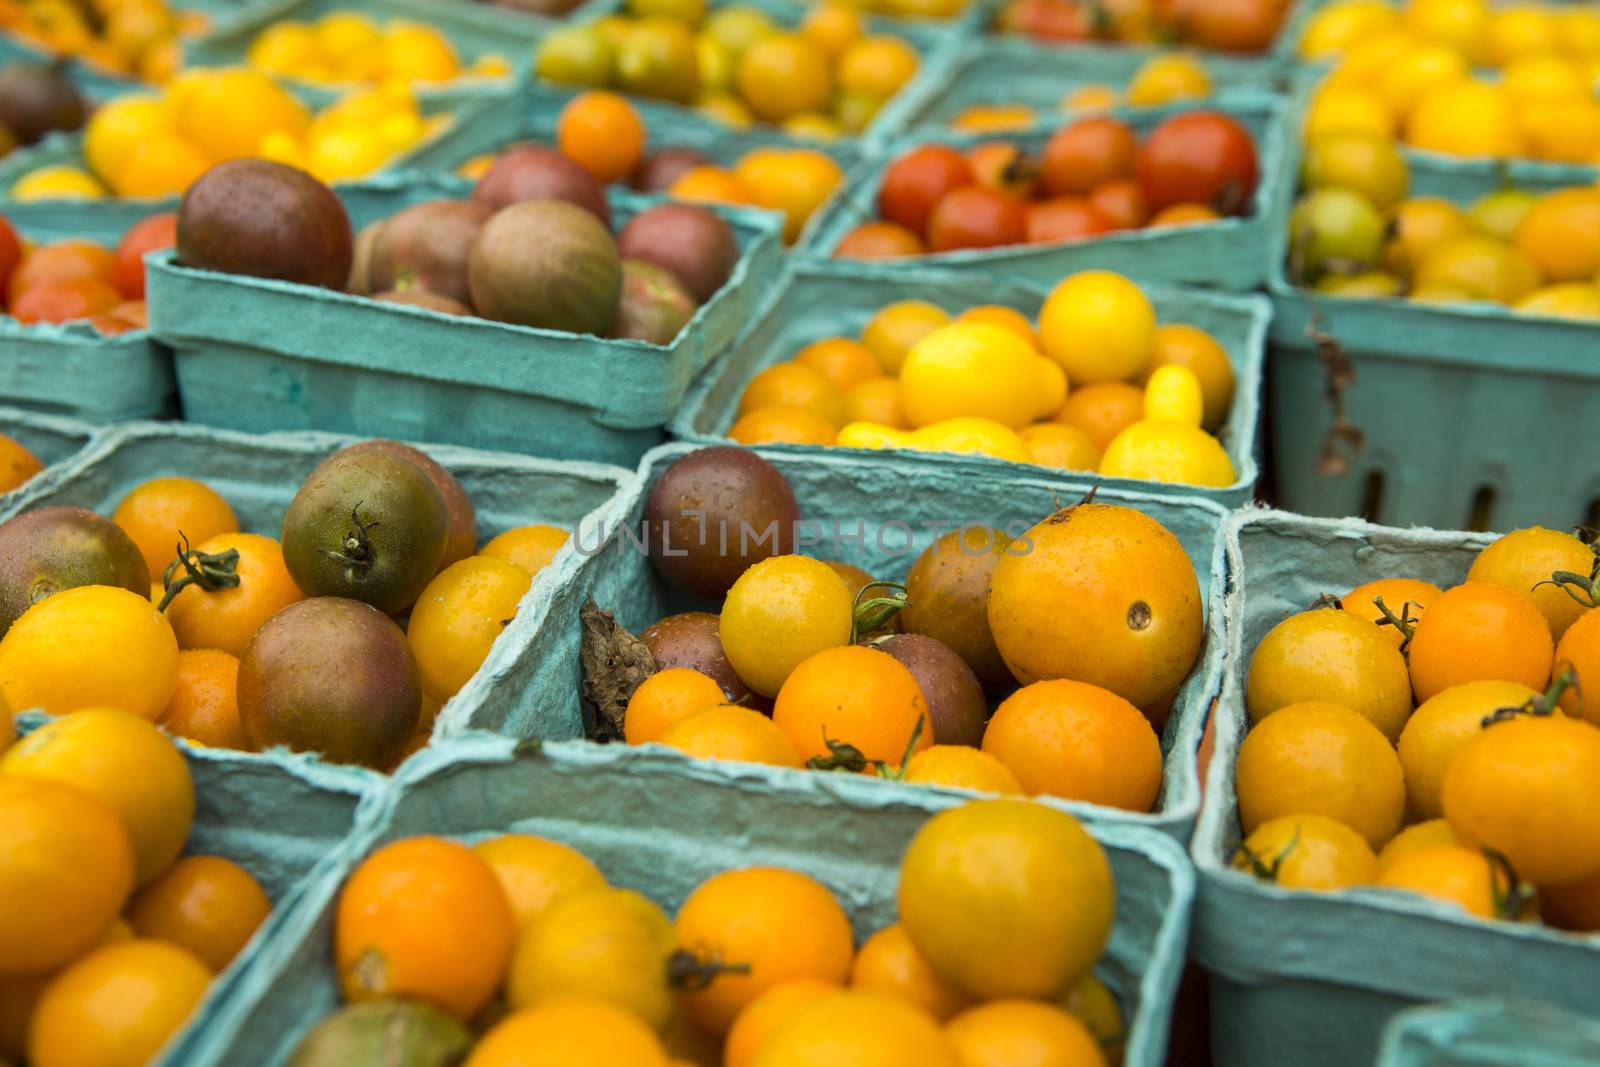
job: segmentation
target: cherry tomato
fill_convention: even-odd
[[[122,296],[108,284],[93,278],[78,278],[33,286],[19,296],[11,308],[12,315],[23,323],[51,322],[58,323],[86,319],[101,313],[107,312],[121,302]]]
[[[143,259],[145,253],[173,247],[176,242],[177,215],[170,213],[149,216],[128,229],[116,248],[115,285],[129,299],[141,299],[145,294],[145,273]]]
[[[1206,47],[1235,52],[1259,52],[1269,47],[1277,36],[1287,10],[1287,0],[1186,0],[1181,6],[1180,16],[1185,39]]]
[[[1142,227],[1148,219],[1148,213],[1140,186],[1136,181],[1129,179],[1119,179],[1098,185],[1088,196],[1089,203],[1117,229],[1132,229]]]
[[[882,217],[919,234],[925,232],[934,208],[946,194],[973,181],[971,169],[965,157],[955,148],[942,145],[923,145],[897,158],[887,169],[879,193],[879,206]]]
[[[1139,149],[1135,133],[1124,123],[1112,117],[1096,116],[1075,121],[1057,131],[1045,145],[1041,162],[1040,183],[1047,194],[1056,196],[1085,194],[1104,182],[1131,176]]]
[[[979,144],[968,150],[967,157],[976,183],[1005,192],[1024,201],[1031,197],[1037,184],[1037,168],[1018,146],[1007,142],[996,141]]]
[[[1096,20],[1093,13],[1087,5],[1066,0],[1015,0],[1004,9],[1001,18],[1001,29],[1023,33],[1043,41],[1080,41],[1096,37]]]
[[[1082,239],[1114,231],[1116,227],[1084,197],[1058,197],[1031,204],[1027,208],[1026,239],[1030,244]]]
[[[7,278],[19,263],[22,257],[20,241],[9,221],[0,216],[0,280]]]
[[[895,222],[873,221],[859,225],[845,236],[835,250],[834,257],[840,259],[883,259],[922,255],[926,250],[918,235]]]
[[[1242,214],[1250,206],[1258,177],[1257,153],[1250,133],[1234,119],[1218,112],[1199,110],[1176,115],[1162,122],[1145,141],[1137,156],[1137,176],[1148,210],[1156,212],[1176,203],[1198,203],[1210,205],[1223,215]]]
[[[1021,202],[1001,192],[973,184],[952,191],[939,201],[929,221],[928,244],[930,250],[936,252],[967,248],[983,248],[1019,244],[1026,239],[1026,210]]]

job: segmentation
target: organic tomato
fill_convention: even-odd
[[[980,144],[969,150],[967,155],[976,183],[996,189],[1022,199],[1031,197],[1037,184],[1036,166],[1015,144],[997,141]]]
[[[1232,117],[1213,111],[1193,111],[1167,118],[1151,133],[1138,152],[1136,166],[1138,180],[1149,208],[1155,212],[1177,203],[1200,203],[1212,206],[1223,215],[1243,214],[1250,206],[1258,177],[1257,153],[1251,134]]]
[[[1129,179],[1115,179],[1095,187],[1088,196],[1088,203],[1116,229],[1131,229],[1143,226],[1149,215],[1140,186],[1136,181]]]
[[[1044,243],[1083,239],[1110,232],[1116,227],[1085,198],[1073,196],[1062,196],[1028,205],[1026,219],[1026,238],[1029,243]]]
[[[937,252],[968,248],[984,248],[1020,244],[1026,239],[1027,211],[1020,201],[999,191],[976,185],[966,185],[948,193],[939,201],[928,221],[928,243],[930,251]]]
[[[933,210],[947,194],[974,181],[971,168],[965,156],[954,148],[942,145],[924,145],[897,158],[887,169],[879,193],[879,208],[882,216],[919,234],[926,232]]]
[[[174,213],[164,213],[146,218],[128,229],[115,250],[116,262],[113,276],[116,286],[128,299],[142,299],[145,294],[145,274],[143,257],[146,253],[175,247],[177,218]]]
[[[1259,52],[1268,48],[1275,39],[1284,19],[1288,5],[1287,0],[1185,0],[1180,11],[1185,39],[1197,45],[1233,52]]]
[[[1002,13],[1002,27],[1046,41],[1078,41],[1092,39],[1095,35],[1095,18],[1089,6],[1063,0],[1015,0]]]
[[[918,234],[897,223],[885,221],[871,221],[859,225],[844,237],[834,251],[834,259],[883,259],[922,255],[926,250]]]
[[[1089,194],[1097,185],[1132,175],[1139,150],[1137,139],[1132,129],[1118,119],[1102,116],[1079,119],[1057,131],[1046,144],[1041,158],[1040,182],[1044,190],[1053,196]]]
[[[20,241],[8,220],[0,216],[0,278],[7,278],[16,267],[22,258]]]
[[[91,278],[110,284],[114,278],[115,259],[110,251],[89,241],[71,240],[38,247],[25,256],[7,280],[7,305],[14,308],[17,299],[28,289],[40,285]]]

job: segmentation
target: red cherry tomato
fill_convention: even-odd
[[[1024,33],[1043,42],[1090,40],[1096,37],[1097,21],[1093,12],[1088,5],[1067,0],[1013,0],[1002,12],[1000,23],[1003,30]]]
[[[1059,197],[1031,204],[1027,208],[1026,235],[1027,243],[1044,243],[1084,239],[1111,232],[1115,229],[1114,225],[1086,199],[1078,197]]]
[[[1021,202],[999,191],[974,184],[952,191],[939,201],[929,221],[928,248],[935,252],[963,249],[995,247],[1022,243],[1026,237],[1026,210]]]
[[[1037,183],[1037,168],[1018,146],[1007,142],[996,141],[979,144],[968,150],[966,155],[976,183],[987,187],[994,188],[1023,200],[1031,198]]]
[[[1250,133],[1237,121],[1223,113],[1201,110],[1176,115],[1162,122],[1149,136],[1137,154],[1137,176],[1148,211],[1157,212],[1176,203],[1199,203],[1211,206],[1223,215],[1243,214],[1250,206],[1259,175],[1256,149]]]
[[[9,220],[0,215],[0,280],[7,279],[22,259],[21,243]]]
[[[910,230],[893,222],[873,221],[859,225],[844,237],[833,253],[836,259],[886,259],[922,255],[926,250],[920,238]]]
[[[1183,36],[1191,42],[1206,47],[1235,52],[1259,52],[1268,48],[1277,36],[1287,12],[1287,0],[1186,0],[1179,13]]]
[[[12,307],[12,314],[23,323],[60,323],[84,319],[109,311],[123,300],[121,294],[105,282],[92,278],[80,278],[33,286],[20,295]]]
[[[171,213],[149,216],[128,229],[116,249],[115,283],[120,291],[130,299],[142,299],[145,294],[145,273],[143,259],[144,253],[175,247],[177,216]]]
[[[1096,116],[1075,121],[1057,131],[1045,145],[1040,165],[1040,183],[1046,193],[1053,196],[1082,195],[1105,182],[1131,176],[1138,151],[1138,141],[1132,129],[1115,118]]]
[[[1088,196],[1089,203],[1117,229],[1135,229],[1143,226],[1149,217],[1139,183],[1130,179],[1118,179],[1098,185]]]
[[[926,232],[931,212],[946,194],[973,181],[971,169],[965,157],[957,149],[944,145],[923,145],[902,155],[887,167],[879,193],[879,206],[882,217],[919,234]]]

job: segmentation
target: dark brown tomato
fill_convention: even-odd
[[[924,551],[910,569],[906,582],[910,604],[900,615],[905,632],[923,634],[941,641],[965,661],[988,692],[999,693],[1017,684],[1001,657],[988,625],[987,606],[990,577],[1011,539],[1003,531],[972,527],[944,534]]]
[[[478,540],[477,518],[473,502],[457,478],[425,452],[413,446],[387,439],[374,439],[349,446],[333,456],[376,452],[408,460],[420,469],[439,492],[444,502],[447,515],[447,536],[445,552],[438,569],[443,569],[476,553]]]
[[[32,605],[61,590],[89,585],[115,586],[149,597],[152,579],[142,554],[130,537],[112,521],[84,508],[58,506],[31,510],[0,524],[0,637]]]
[[[934,744],[981,745],[988,714],[988,707],[982,686],[966,662],[941,641],[923,634],[902,633],[875,640],[871,646],[892,656],[906,667],[916,679],[927,703]]]
[[[743,572],[757,561],[793,552],[794,527],[800,513],[792,487],[777,468],[751,450],[735,447],[713,447],[691,452],[667,466],[651,490],[645,511],[647,545],[652,565],[670,584],[702,597],[719,601]]]
[[[390,618],[370,605],[344,598],[314,597],[285,607],[262,625],[241,655],[237,685],[238,707],[244,734],[257,751],[283,745],[293,751],[318,753],[330,761],[386,769],[395,763],[416,732],[422,704],[421,677],[402,630]]]
[[[721,687],[729,702],[764,710],[771,705],[746,685],[728,661],[719,637],[719,616],[706,612],[686,612],[665,617],[643,631],[639,636],[649,649],[658,670],[678,667],[696,670],[710,677]]]

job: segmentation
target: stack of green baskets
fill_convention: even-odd
[[[436,738],[481,730],[584,750],[597,763],[641,773],[666,765],[682,775],[809,802],[830,797],[882,813],[953,794],[947,790],[863,777],[693,760],[662,746],[592,746],[584,740],[587,713],[580,699],[580,608],[589,597],[635,634],[671,612],[721,609],[669,589],[639,547],[646,499],[664,468],[694,448],[674,443],[646,456],[637,482],[603,527],[588,523],[575,534],[576,548],[586,559],[554,597],[524,655],[494,691],[470,682],[438,719]],[[935,535],[968,524],[1026,529],[1086,494],[1089,482],[1015,474],[974,477],[967,470],[908,458],[892,465],[843,453],[814,455],[759,450],[786,477],[797,495],[802,523],[795,535],[799,552],[858,565],[880,580],[898,581]],[[1210,501],[1100,489],[1096,501],[1136,507],[1165,525],[1181,542],[1193,563],[1211,609],[1205,646],[1190,678],[1177,695],[1163,738],[1163,783],[1153,813],[1134,813],[1073,802],[1050,800],[1090,821],[1152,827],[1186,840],[1200,801],[1195,755],[1222,664],[1219,530],[1227,512]]]
[[[380,776],[359,769],[324,765],[280,752],[244,754],[180,743],[193,780],[197,808],[184,854],[222,856],[238,864],[259,880],[274,909],[233,963],[218,975],[190,1018],[149,1067],[188,1067],[195,1049],[210,1042],[218,1018],[225,1017],[247,973],[272,956],[286,926],[291,929],[302,898],[331,876],[333,859],[350,839],[366,834],[385,808],[386,783]],[[44,715],[31,712],[18,720],[22,732],[30,732],[49,720]]]
[[[1228,666],[1215,714],[1215,749],[1207,776],[1205,798],[1191,850],[1200,881],[1192,944],[1195,959],[1210,973],[1213,1050],[1217,1062],[1235,1067],[1345,1067],[1372,1062],[1384,1026],[1397,1011],[1422,1002],[1498,995],[1506,991],[1578,1012],[1593,1012],[1600,975],[1600,948],[1595,941],[1536,925],[1480,921],[1447,904],[1367,887],[1317,893],[1285,890],[1230,866],[1240,835],[1233,767],[1248,723],[1243,698],[1245,672],[1256,644],[1272,626],[1328,592],[1337,595],[1377,577],[1411,577],[1446,586],[1460,583],[1488,536],[1386,528],[1351,520],[1308,519],[1273,511],[1237,511],[1224,530],[1231,587],[1226,601]]]
[[[796,263],[762,306],[730,353],[695,383],[671,428],[677,437],[704,443],[731,443],[726,434],[737,418],[740,398],[749,381],[760,371],[790,358],[808,343],[834,336],[857,336],[877,311],[911,294],[955,312],[983,303],[1003,304],[1034,318],[1049,289],[1022,281],[993,280],[856,263],[803,263]],[[1232,295],[1166,286],[1146,286],[1161,321],[1193,324],[1211,333],[1227,351],[1234,370],[1235,394],[1228,420],[1217,432],[1238,475],[1234,484],[1218,489],[1117,478],[1095,478],[1101,486],[1159,495],[1187,495],[1212,500],[1229,509],[1253,498],[1258,473],[1256,438],[1265,336],[1271,311],[1265,299],[1256,295]],[[1063,472],[972,455],[891,450],[873,453],[852,449],[846,454],[891,465],[909,457],[928,464],[944,464],[977,477],[1009,472],[1049,477]],[[835,451],[814,446],[771,445],[776,452],[806,454]]]
[[[1600,417],[1600,325],[1581,320],[1525,315],[1491,304],[1432,305],[1392,299],[1317,297],[1291,284],[1285,274],[1290,220],[1302,153],[1299,131],[1311,83],[1305,83],[1292,110],[1292,134],[1271,200],[1273,322],[1269,405],[1279,504],[1301,513],[1330,516],[1359,514],[1388,524],[1507,529],[1539,522],[1555,528],[1592,521],[1600,511],[1600,470],[1574,442]],[[1463,205],[1510,182],[1537,191],[1594,181],[1597,169],[1521,162],[1503,171],[1490,163],[1409,152],[1413,195],[1440,195]],[[1351,362],[1357,378],[1343,393],[1344,413],[1366,440],[1341,474],[1325,474],[1318,468],[1334,417],[1326,397],[1328,370],[1316,340],[1329,338]]]
[[[1268,276],[1275,245],[1274,219],[1282,213],[1275,200],[1285,194],[1273,178],[1285,165],[1285,110],[1273,94],[1240,90],[1213,102],[1215,108],[1232,116],[1246,127],[1256,143],[1260,179],[1249,214],[1200,224],[1113,232],[1086,240],[940,252],[893,263],[992,276],[1010,275],[1047,286],[1077,270],[1092,268],[1116,270],[1144,280],[1194,283],[1230,290],[1254,289]],[[852,176],[845,197],[836,198],[800,252],[809,259],[830,259],[840,242],[857,224],[878,217],[877,201],[885,170],[896,157],[920,144],[939,143],[965,149],[992,138],[988,135],[944,129],[907,134],[887,145]],[[1143,136],[1168,116],[1197,108],[1193,101],[1158,108],[1116,109],[1112,112]],[[1048,120],[1008,134],[1008,139],[1036,153],[1062,123]]]
[[[313,433],[245,435],[182,423],[132,423],[106,433],[77,457],[50,469],[5,499],[0,519],[42,506],[71,505],[109,514],[130,490],[155,476],[174,475],[199,479],[220,493],[233,507],[243,530],[277,536],[291,498],[317,463],[352,439]],[[515,526],[541,522],[567,529],[603,522],[634,482],[632,473],[617,467],[478,452],[449,446],[426,446],[427,453],[457,477],[476,508],[481,541]],[[540,624],[582,560],[568,547],[538,575],[470,686],[473,702],[499,703],[512,698],[505,690],[526,667],[528,643],[543,630]]]
[[[613,884],[638,890],[672,912],[696,885],[722,870],[771,864],[808,873],[829,886],[851,916],[859,939],[893,921],[898,862],[911,837],[933,811],[958,801],[866,809],[821,792],[801,797],[777,789],[721,787],[666,764],[618,772],[597,763],[588,750],[523,747],[503,738],[472,736],[419,756],[397,777],[383,816],[348,843],[305,895],[290,922],[277,927],[272,951],[247,973],[239,996],[213,1017],[207,1041],[186,1050],[185,1067],[248,1063],[255,1067],[281,1067],[308,1029],[340,1005],[331,951],[334,904],[348,872],[372,849],[399,838],[427,833],[471,841],[507,831],[540,834],[568,844],[589,855]],[[1193,877],[1178,848],[1164,836],[1137,828],[1090,826],[1107,851],[1118,886],[1116,926],[1098,974],[1117,995],[1128,1023],[1127,1067],[1154,1067],[1162,1061],[1186,932]]]
[[[633,463],[660,439],[696,372],[732,341],[752,302],[777,270],[780,221],[769,212],[717,207],[731,224],[742,253],[731,277],[668,346],[544,330],[400,305],[275,280],[218,273],[182,266],[170,251],[148,257],[151,328],[174,352],[179,387],[187,418],[246,431],[309,429],[430,441],[540,455]],[[355,226],[359,227],[423,200],[466,197],[471,184],[454,176],[407,174],[381,176],[340,190]],[[614,189],[610,195],[614,224],[619,225],[655,201]]]

